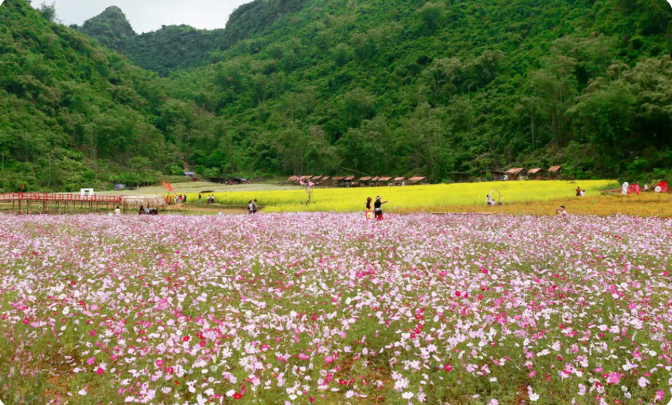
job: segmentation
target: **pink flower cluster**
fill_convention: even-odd
[[[83,382],[71,392],[52,393],[51,403],[79,403],[77,399],[95,395],[106,403],[205,404],[257,399],[260,403],[506,403],[508,397],[553,403],[547,392],[568,403],[659,403],[672,393],[672,277],[672,221],[665,219],[576,217],[571,224],[551,218],[465,215],[434,216],[428,215],[392,216],[381,222],[366,221],[363,214],[323,214],[317,213],[246,216],[70,217],[0,217],[0,339],[7,339],[13,352],[41,344],[62,380]]]

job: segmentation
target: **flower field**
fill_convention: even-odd
[[[517,181],[449,184],[395,187],[349,188],[314,189],[312,198],[313,202],[309,206],[305,205],[309,195],[303,190],[244,192],[214,193],[217,203],[227,205],[246,206],[249,200],[258,199],[265,212],[292,212],[303,211],[326,212],[354,212],[362,210],[367,197],[375,197],[380,195],[391,203],[385,208],[389,211],[402,210],[429,209],[452,206],[485,206],[486,197],[494,188],[500,192],[505,203],[544,201],[574,196],[577,185],[586,190],[587,196],[598,196],[601,191],[619,186],[616,182],[608,180],[594,180],[577,183],[562,181]],[[193,204],[198,201],[198,193],[187,193],[188,201]]]
[[[363,214],[296,213],[249,216],[42,216],[28,217],[0,216],[0,400],[7,404],[340,404],[594,404],[667,403],[672,395],[672,219],[584,216],[567,223],[552,217],[496,215],[391,215],[381,222],[365,221]]]

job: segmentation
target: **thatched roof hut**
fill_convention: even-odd
[[[427,182],[427,177],[421,176],[414,176],[416,177],[411,177],[408,181],[409,184],[423,184]]]
[[[160,195],[139,195],[137,196],[122,196],[122,205],[126,208],[139,208],[140,206],[156,208],[157,207],[164,207],[168,205],[166,202],[165,197]]]
[[[511,168],[504,173],[508,175],[509,180],[517,180],[524,177],[527,173],[527,170],[524,168]]]

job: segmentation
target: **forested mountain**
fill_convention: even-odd
[[[157,72],[165,77],[175,70],[205,65],[209,62],[211,53],[227,49],[238,41],[264,31],[273,23],[289,13],[298,9],[305,0],[257,0],[237,8],[227,22],[226,29],[210,30],[199,30],[187,25],[173,26],[164,26],[156,31],[140,34],[136,34],[120,8],[112,6],[99,15],[86,21],[81,27],[70,26],[99,41],[101,45],[124,54],[137,66]]]
[[[418,1],[406,0],[258,0],[235,11],[224,30],[194,32],[190,27],[168,27],[153,33],[134,35],[119,9],[110,9],[80,28],[103,44],[167,78],[138,68],[115,52],[90,43],[83,34],[46,20],[23,0],[6,0],[0,11],[0,147],[4,157],[3,190],[25,183],[34,188],[62,189],[139,177],[144,178],[187,167],[209,175],[322,173],[427,174],[434,181],[445,180],[454,170],[477,174],[480,170],[564,164],[567,173],[581,178],[615,176],[634,178],[641,175],[668,176],[672,161],[672,60],[672,11],[665,0],[494,0],[487,4],[473,0]]]

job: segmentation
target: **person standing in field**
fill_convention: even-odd
[[[248,211],[249,215],[252,215],[253,213],[253,203],[251,199],[248,203]]]
[[[577,187],[576,192],[576,196],[579,197],[581,196],[581,191],[580,187]]]
[[[258,209],[257,199],[255,198],[252,204],[252,213],[255,214],[257,213]]]
[[[121,215],[121,211],[119,206],[117,206],[115,210],[115,214],[116,216],[120,216]]]
[[[367,220],[372,219],[373,208],[372,205],[372,198],[368,196],[365,204],[366,208],[366,218]]]
[[[584,191],[586,190],[581,190],[580,196],[583,197],[585,197],[586,192]]]
[[[382,205],[387,203],[390,201],[382,201],[382,197],[378,196],[374,204],[375,214],[376,220],[380,221],[384,218],[383,217]]]
[[[198,204],[201,204],[202,197],[200,193],[199,192],[198,199]]]
[[[185,203],[186,205],[187,201],[187,196],[186,193],[183,197],[183,203]]]
[[[569,215],[565,207],[566,206],[561,206],[557,209],[556,210],[556,215],[557,215],[563,220],[566,222],[569,222]]]

